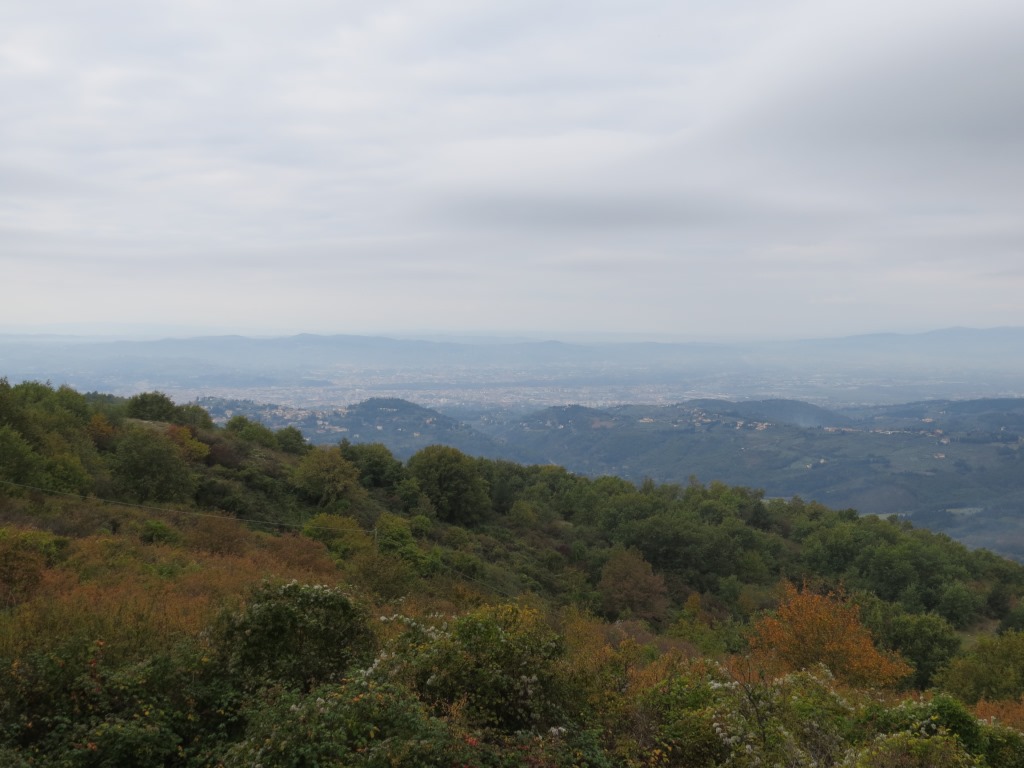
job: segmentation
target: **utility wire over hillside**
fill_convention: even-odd
[[[84,497],[78,494],[43,488],[0,479],[0,484],[50,496],[69,498],[140,510],[158,515],[176,515],[188,517],[227,520],[263,527],[269,531],[291,530],[296,532],[309,531],[333,532],[332,528],[311,523],[300,524],[231,516],[209,512],[176,508],[159,507],[93,496]],[[438,561],[436,565],[460,579],[472,583],[500,596],[514,600],[518,595],[464,573],[444,562]],[[378,528],[356,528],[371,538],[379,552]]]

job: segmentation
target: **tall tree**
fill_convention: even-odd
[[[445,521],[462,524],[471,524],[482,520],[490,509],[490,499],[488,485],[474,460],[456,449],[448,446],[434,445],[422,449],[409,459],[408,472],[418,483],[421,490],[430,500],[437,512],[439,518]]]
[[[177,413],[177,407],[174,403],[166,394],[154,391],[140,393],[130,398],[126,405],[126,413],[130,418],[134,418],[151,421],[173,421]]]
[[[194,489],[194,483],[185,461],[178,446],[164,435],[150,430],[132,430],[119,442],[111,462],[115,485],[120,492],[139,502],[158,501],[181,501],[189,497]]]
[[[315,448],[304,456],[294,471],[293,482],[316,506],[335,511],[346,511],[365,502],[368,497],[366,490],[361,485],[357,468],[343,456],[339,447]]]

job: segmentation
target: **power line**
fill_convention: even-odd
[[[187,510],[173,509],[104,498],[97,496],[87,496],[83,494],[47,489],[6,480],[0,479],[0,483],[28,490],[40,492],[45,494],[79,499],[83,501],[90,500],[110,505],[126,507],[167,514],[174,513],[196,517],[237,520],[242,522],[300,529],[306,527],[298,524],[238,517],[228,517],[224,515]]]
[[[10,486],[55,496],[79,499],[83,501],[90,500],[101,503],[163,514],[178,514],[201,518],[234,520],[245,523],[293,529],[297,531],[311,530],[334,531],[332,527],[309,524],[300,524],[227,516],[218,514],[172,508],[156,507],[143,504],[103,498],[98,496],[87,496],[82,494],[43,488],[1,479],[0,483]],[[464,580],[478,585],[504,597],[515,599],[518,595],[482,581],[462,572],[450,565],[439,561],[437,565]],[[377,537],[378,528],[368,529],[357,527],[356,530],[373,537],[374,545],[380,553]]]

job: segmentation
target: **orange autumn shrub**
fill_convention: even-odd
[[[754,625],[750,645],[756,658],[763,661],[767,669],[779,668],[784,672],[799,671],[823,663],[840,683],[859,687],[882,687],[891,685],[910,674],[911,668],[899,655],[878,650],[869,631],[860,621],[858,606],[841,593],[816,594],[805,587],[801,592],[788,582],[784,588],[784,597],[776,612],[760,619]]]

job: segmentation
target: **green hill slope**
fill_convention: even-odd
[[[150,392],[127,399],[0,381],[0,664],[0,757],[6,765],[503,765],[649,765],[653,754],[665,765],[828,764],[885,754],[1011,765],[1024,750],[1021,732],[974,718],[998,699],[1003,722],[1018,723],[1022,609],[1024,567],[906,524],[793,500],[766,500],[759,492],[720,483],[676,485],[574,475],[562,468],[477,458],[451,448],[427,447],[402,462],[380,443],[309,447],[295,428],[270,429],[238,413],[218,428],[205,412]],[[604,414],[568,408],[547,415],[567,429],[603,429]],[[945,692],[929,700],[902,700],[909,691],[935,686]]]

